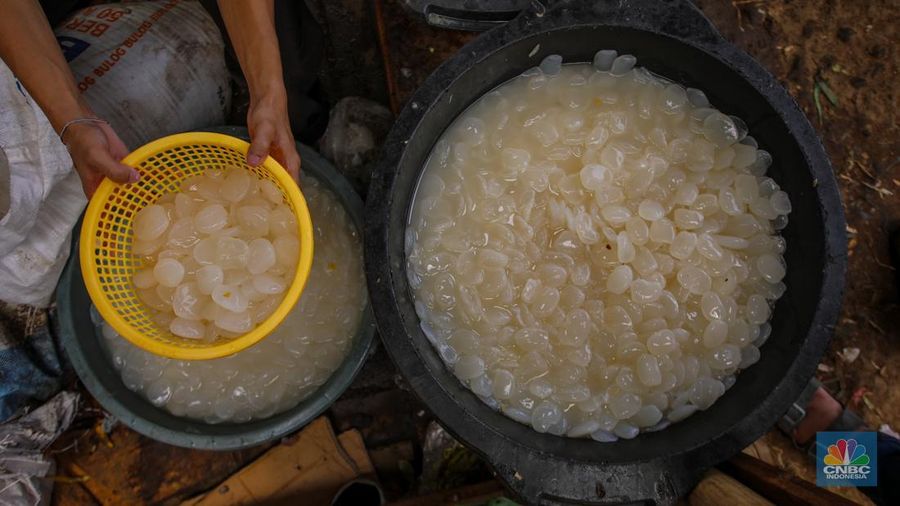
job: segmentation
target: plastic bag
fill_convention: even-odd
[[[0,182],[0,201],[9,201],[8,211],[0,218],[0,300],[43,307],[47,305],[68,256],[71,232],[86,203],[79,179],[73,168],[71,158],[44,114],[14,77],[8,67],[0,60],[0,148],[3,152],[0,163],[7,163],[0,171],[8,176],[8,180]]]

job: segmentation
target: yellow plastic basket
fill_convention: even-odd
[[[249,146],[245,141],[222,134],[193,132],[168,136],[147,144],[128,155],[122,162],[139,170],[142,177],[138,183],[122,185],[104,179],[91,199],[86,211],[80,238],[80,258],[82,273],[89,295],[102,317],[121,335],[138,347],[158,355],[185,360],[212,359],[234,354],[258,342],[275,329],[293,308],[300,296],[309,275],[313,257],[313,235],[311,219],[306,202],[297,185],[283,167],[269,156],[258,168],[247,165],[246,156]],[[210,169],[224,169],[242,167],[259,178],[273,181],[281,190],[287,203],[297,218],[300,249],[294,278],[281,303],[271,315],[248,333],[227,341],[207,342],[182,338],[159,326],[150,318],[146,306],[138,299],[132,280],[133,273],[144,266],[141,258],[132,254],[132,221],[137,211],[155,202],[166,193],[177,190],[182,180]]]

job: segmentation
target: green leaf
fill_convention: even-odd
[[[816,109],[818,116],[819,122],[821,125],[823,118],[823,111],[820,98],[820,88],[817,82],[814,87],[813,97]]]
[[[818,86],[828,99],[834,106],[838,106],[838,99],[836,95],[825,81],[823,80],[817,82]]]

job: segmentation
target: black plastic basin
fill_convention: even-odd
[[[838,192],[829,161],[811,125],[785,90],[753,59],[724,40],[695,7],[684,1],[561,2],[524,13],[509,23],[480,36],[434,72],[406,105],[387,141],[383,159],[369,191],[366,228],[366,260],[372,304],[387,349],[416,392],[450,432],[483,456],[518,496],[529,503],[624,503],[633,501],[669,504],[688,491],[708,468],[732,456],[767,431],[788,408],[813,374],[825,349],[839,311],[846,260],[845,224]],[[561,54],[565,62],[589,62],[598,49],[613,49],[637,56],[638,64],[680,83],[703,90],[718,109],[744,119],[760,145],[775,158],[769,173],[790,196],[794,208],[783,234],[787,241],[787,291],[774,308],[773,332],[758,363],[739,374],[736,384],[712,407],[661,431],[607,444],[538,433],[490,409],[458,381],[442,362],[420,329],[407,281],[404,234],[414,191],[431,148],[453,119],[480,96],[553,54]]]

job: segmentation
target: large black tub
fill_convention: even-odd
[[[369,191],[365,239],[368,283],[377,321],[387,349],[413,388],[448,430],[485,458],[516,494],[529,503],[608,504],[635,502],[670,504],[690,489],[708,468],[732,456],[767,431],[789,407],[813,373],[827,345],[840,306],[846,260],[845,224],[835,180],[820,141],[797,105],[773,77],[748,56],[725,41],[695,7],[684,1],[622,1],[540,3],[510,22],[479,37],[433,73],[405,107],[387,141],[381,165]],[[565,62],[588,62],[598,49],[613,49],[636,56],[640,65],[683,84],[702,89],[720,110],[743,118],[760,145],[774,156],[769,174],[792,198],[793,210],[786,230],[787,291],[774,308],[772,336],[763,348],[761,361],[740,374],[735,385],[711,408],[661,431],[607,444],[540,434],[490,409],[460,383],[444,365],[420,329],[405,272],[404,233],[416,184],[433,144],[455,117],[480,96],[553,54],[561,54]]]

